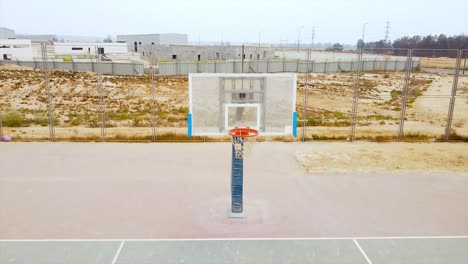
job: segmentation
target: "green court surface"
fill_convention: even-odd
[[[399,237],[377,238],[331,238],[289,239],[198,239],[186,240],[182,239],[164,240],[159,239],[141,240],[0,240],[0,263],[45,264],[65,263],[70,264],[88,264],[107,263],[111,264],[188,263],[200,264],[237,263],[253,264],[266,263],[343,263],[347,264],[392,263],[404,264],[425,263],[442,263],[457,264],[468,263],[468,237],[457,237]]]

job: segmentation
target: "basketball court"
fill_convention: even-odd
[[[168,143],[146,144],[111,143],[10,143],[1,145],[0,204],[0,263],[343,263],[468,263],[468,175],[445,172],[385,172],[307,173],[296,159],[296,152],[314,148],[315,143],[301,143],[259,142],[254,146],[256,136],[297,135],[297,114],[295,110],[295,74],[268,74],[198,74],[190,76],[190,110],[187,130],[188,136],[232,136],[232,143]]]
[[[245,160],[244,191],[245,219],[229,218],[230,204],[230,171],[231,147],[230,143],[154,144],[25,143],[1,144],[2,173],[0,177],[0,240],[0,263],[152,263],[157,260],[164,262],[210,263],[229,262],[235,251],[240,263],[260,263],[254,260],[281,257],[289,259],[290,263],[302,263],[305,258],[315,263],[364,263],[466,263],[468,227],[468,179],[465,175],[444,173],[305,173],[293,157],[296,150],[314,147],[313,143],[265,143],[256,144],[254,151]],[[111,262],[123,240],[125,241],[115,262]],[[354,240],[359,244],[371,262],[367,262]],[[44,262],[33,261],[43,258]]]

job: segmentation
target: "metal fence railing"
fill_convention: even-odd
[[[468,140],[468,66],[465,62],[468,50],[444,50],[444,55],[450,52],[450,58],[439,55],[437,50],[406,50],[397,51],[405,55],[397,59],[379,60],[367,60],[359,57],[351,61],[305,61],[277,60],[244,62],[244,72],[259,72],[298,71],[297,95],[298,129],[300,141],[320,140],[425,141]],[[149,75],[133,76],[119,76],[114,68],[114,75],[105,75],[107,62],[93,61],[96,74],[64,71],[54,71],[54,65],[45,52],[44,59],[33,66],[41,70],[0,70],[0,136],[11,136],[13,140],[90,141],[208,141],[224,139],[198,137],[186,138],[189,91],[187,76],[169,76],[170,70],[184,75],[194,69],[198,72],[215,71],[239,72],[242,68],[241,62],[231,61],[220,63],[161,63],[159,71],[150,70]],[[422,56],[431,53],[431,58]]]
[[[270,60],[249,60],[244,62],[235,60],[231,61],[191,62],[169,62],[159,63],[159,75],[186,75],[190,73],[273,73],[286,72],[307,73],[324,73],[351,72],[356,70],[358,66],[358,60],[325,60],[317,61],[276,59]],[[379,58],[368,59],[364,58],[362,62],[362,71],[404,71],[406,66],[406,58],[393,57],[386,59],[377,59]],[[413,70],[419,68],[419,58],[414,58],[412,64]]]
[[[58,61],[54,59],[49,59],[48,63],[49,69],[54,70],[66,70],[80,72],[96,72],[99,70],[102,74],[117,75],[140,75],[144,74],[144,64],[136,62],[135,63],[115,62],[100,62],[98,63],[94,61],[72,61],[66,62],[62,61]],[[43,61],[30,61],[8,60],[0,60],[0,65],[8,64],[11,65],[11,64],[39,69],[43,69]]]

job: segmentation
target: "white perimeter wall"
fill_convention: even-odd
[[[3,60],[4,54],[6,54],[11,55],[11,59],[14,60],[26,60],[28,61],[33,60],[32,50],[31,45],[31,41],[29,40],[7,39],[0,39],[0,60]]]
[[[66,54],[96,54],[96,47],[104,48],[104,54],[123,54],[127,53],[127,45],[124,43],[54,43],[54,48],[55,54],[65,55]],[[73,50],[73,48],[82,48],[82,50]]]

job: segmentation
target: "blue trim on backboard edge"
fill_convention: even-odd
[[[189,113],[187,118],[188,128],[188,138],[190,138],[192,134],[192,115],[193,114]]]
[[[294,137],[297,137],[297,119],[298,115],[297,112],[293,112],[293,133]]]

